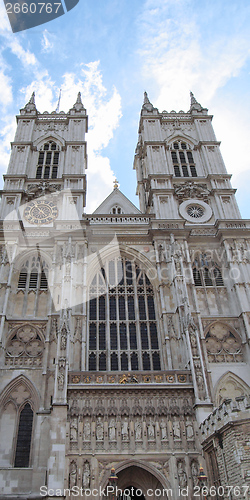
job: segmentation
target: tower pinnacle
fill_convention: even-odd
[[[193,92],[190,91],[190,96],[191,102],[190,107],[190,111],[194,110],[198,111],[202,111],[204,108],[203,109],[200,103],[198,103],[198,102],[194,96]]]
[[[30,113],[35,114],[37,113],[37,109],[35,103],[35,92],[33,91],[31,96],[28,102],[25,106],[21,111],[21,114]]]

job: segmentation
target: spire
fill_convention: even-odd
[[[153,107],[153,106],[148,97],[148,95],[146,91],[144,93],[144,99],[142,109],[148,111],[148,112],[152,112],[154,108]]]
[[[145,90],[144,95],[144,104],[143,102],[144,106],[146,104],[151,104],[149,100],[147,92]]]
[[[33,92],[28,103],[28,104],[32,104],[35,105],[35,93],[33,90]]]
[[[28,102],[23,109],[20,110],[21,114],[29,113],[34,114],[38,113],[37,112],[36,106],[35,103],[35,93],[34,90]]]
[[[190,96],[191,102],[190,107],[190,111],[194,111],[193,110],[200,112],[198,111],[202,111],[205,109],[203,108],[202,108],[201,104],[197,102],[196,98],[194,96],[193,92],[190,91]]]
[[[73,106],[73,110],[74,108],[77,112],[84,109],[84,108],[81,98],[81,92],[78,92],[76,103]]]

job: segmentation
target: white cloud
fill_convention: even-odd
[[[194,9],[189,8],[191,3],[187,0],[159,0],[157,9],[153,0],[147,0],[144,11],[139,20],[139,26],[141,47],[140,52],[143,62],[143,72],[147,80],[151,80],[157,97],[154,104],[161,109],[173,109],[187,108],[188,91],[192,90],[198,93],[199,99],[208,105],[218,89],[223,86],[231,78],[237,75],[250,54],[249,46],[250,36],[232,31],[231,36],[215,33],[213,37],[206,38],[205,34],[200,32],[200,24]],[[214,27],[210,26],[211,32]]]
[[[0,103],[3,107],[3,110],[11,103],[13,98],[12,95],[12,90],[11,79],[5,74],[4,69],[0,68],[0,86],[1,90],[0,95]]]
[[[43,37],[41,42],[42,46],[42,52],[49,52],[53,49],[54,45],[52,41],[51,40],[51,35],[46,28],[43,33]]]

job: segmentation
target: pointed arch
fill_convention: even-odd
[[[126,460],[117,465],[115,469],[115,472],[118,477],[118,487],[122,489],[130,485],[125,483],[122,477],[122,484],[119,480],[124,473],[131,471],[132,468],[135,473],[133,476],[133,487],[140,489],[142,485],[140,479],[140,473],[144,474],[146,473],[152,476],[150,479],[150,484],[148,484],[148,489],[153,487],[154,491],[156,488],[167,489],[171,489],[171,486],[167,478],[155,467],[152,464],[146,463],[140,460],[130,460]],[[109,480],[110,470],[105,475],[102,482],[101,487],[104,488],[107,486]],[[155,480],[155,485],[152,484],[152,480]],[[129,479],[131,480],[131,476]]]
[[[40,396],[37,390],[33,384],[25,375],[21,374],[13,380],[5,387],[0,395],[0,414],[7,403],[11,401],[15,405],[17,409],[23,406],[26,402],[30,402],[34,412],[38,411],[40,404]]]
[[[226,373],[221,376],[214,388],[214,400],[217,407],[226,399],[234,399],[237,397],[248,395],[250,394],[250,389],[249,385],[245,382],[237,375],[231,371],[227,371]]]
[[[181,134],[177,131],[173,131],[173,133],[167,137],[166,144],[169,145],[176,141],[183,141],[183,142],[187,141],[193,149],[193,148],[198,146],[198,141],[193,137],[192,137],[184,132],[181,133]]]
[[[136,369],[146,371],[152,370],[156,371],[160,370],[164,363],[164,355],[161,346],[160,328],[157,311],[158,304],[155,298],[155,290],[151,281],[148,277],[147,272],[152,270],[152,263],[147,262],[148,267],[142,264],[142,259],[137,259],[138,254],[134,254],[131,259],[132,249],[124,250],[117,245],[112,245],[110,249],[104,249],[102,256],[97,259],[93,260],[93,266],[88,266],[90,273],[89,288],[87,350],[88,367],[89,371],[100,371],[100,361],[102,368],[105,364],[107,370],[115,371]],[[105,363],[101,361],[105,354]]]
[[[42,145],[43,146],[44,143],[48,141],[54,141],[60,144],[60,148],[64,148],[66,143],[65,144],[65,140],[58,134],[54,131],[53,132],[53,133],[50,131],[38,137],[33,143],[34,147],[36,147],[38,151]]]
[[[0,396],[0,465],[11,467],[22,467],[26,468],[30,466],[30,459],[32,444],[32,439],[34,423],[34,416],[39,408],[40,399],[37,390],[27,377],[22,374],[9,383],[2,392]],[[6,443],[2,449],[1,445],[2,442]]]

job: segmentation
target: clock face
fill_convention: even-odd
[[[58,210],[56,204],[52,201],[40,200],[36,200],[29,203],[24,210],[23,215],[27,222],[34,224],[48,224],[54,221],[58,216]]]

